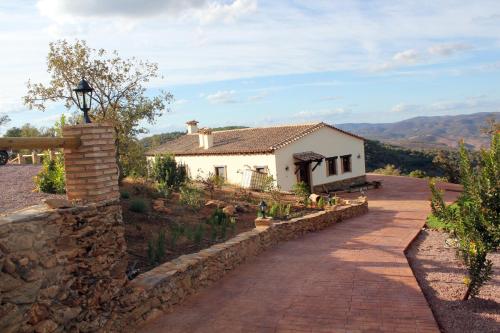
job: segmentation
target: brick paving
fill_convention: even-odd
[[[316,233],[312,233],[295,240],[280,244],[232,271],[214,285],[189,298],[184,304],[174,308],[173,312],[156,318],[140,328],[137,332],[296,332],[440,332],[431,311],[414,277],[403,251],[422,227],[429,212],[427,184],[425,180],[377,175],[370,178],[383,179],[384,185],[382,189],[368,191],[370,213],[363,216],[348,220]]]

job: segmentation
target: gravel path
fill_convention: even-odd
[[[423,230],[407,252],[409,262],[443,332],[448,333],[476,333],[500,332],[500,252],[489,256],[493,263],[494,274],[493,279],[483,286],[477,298],[463,302],[461,299],[466,289],[463,280],[466,270],[456,257],[454,249],[446,247],[445,240],[449,237],[443,232],[428,230]]]
[[[0,167],[0,214],[4,214],[16,210],[41,203],[42,199],[50,197],[66,197],[63,195],[56,195],[33,192],[35,187],[33,178],[40,171],[41,165],[5,165]]]

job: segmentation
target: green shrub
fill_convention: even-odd
[[[420,170],[414,170],[409,173],[410,178],[411,177],[418,178],[426,178],[427,176],[427,175],[424,171]]]
[[[268,211],[268,215],[273,218],[278,219],[285,219],[290,215],[291,205],[292,204],[287,204],[275,202],[271,204],[271,206]]]
[[[130,197],[130,193],[126,191],[121,191],[120,193],[120,197],[123,199],[129,199]]]
[[[388,175],[399,176],[401,173],[399,169],[395,167],[396,166],[392,164],[388,164],[383,168],[376,169],[372,172],[375,173],[384,175]]]
[[[64,161],[62,155],[55,155],[52,160],[46,159],[43,162],[42,169],[39,173],[35,178],[36,187],[37,191],[42,192],[48,193],[63,194],[65,193],[65,174]]]
[[[180,188],[180,202],[181,204],[186,206],[193,210],[197,210],[201,208],[203,204],[203,192],[197,188],[186,184]]]
[[[169,198],[173,195],[172,194],[174,191],[173,187],[172,187],[168,185],[164,182],[158,182],[160,183],[156,183],[156,189],[160,197],[167,198]]]
[[[430,222],[439,225],[444,223],[446,229],[451,230],[457,239],[458,249],[458,254],[467,268],[468,275],[464,280],[467,288],[462,300],[466,300],[477,295],[482,285],[491,279],[492,271],[492,262],[486,255],[497,250],[500,244],[500,134],[493,134],[490,149],[481,151],[476,168],[472,162],[470,155],[462,141],[460,148],[459,160],[460,172],[460,182],[463,186],[463,191],[455,205],[445,206],[442,192],[436,189],[435,180],[431,180],[430,187],[432,193],[431,204],[433,215]]]
[[[318,201],[317,206],[318,208],[323,210],[326,204],[324,199],[322,195]]]
[[[156,155],[151,170],[151,175],[154,180],[158,183],[162,183],[162,186],[174,189],[178,189],[181,185],[185,183],[187,179],[186,169],[185,166],[179,165],[177,163],[172,155],[166,154],[168,155]]]
[[[140,198],[135,198],[137,199],[133,199],[130,203],[129,210],[133,212],[140,213],[145,213],[147,210],[147,205],[144,199]]]
[[[447,230],[449,226],[446,222],[432,214],[427,217],[426,224],[428,228],[436,230]]]
[[[292,189],[293,193],[299,197],[300,198],[300,202],[306,205],[308,205],[307,204],[309,200],[310,190],[309,185],[308,185],[304,182],[298,182],[293,185]]]
[[[211,241],[214,242],[218,239],[225,239],[227,235],[227,228],[234,230],[234,227],[231,225],[236,223],[235,219],[231,218],[223,212],[221,208],[216,208],[209,219],[205,222],[210,225],[211,231]]]

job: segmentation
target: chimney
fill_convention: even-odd
[[[199,135],[199,144],[200,148],[203,147],[204,149],[208,149],[212,147],[213,145],[213,137],[212,130],[207,128],[203,128],[198,131]]]
[[[188,134],[196,134],[198,131],[198,125],[197,127],[198,122],[194,120],[192,120],[187,122],[186,122]]]

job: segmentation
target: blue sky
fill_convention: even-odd
[[[176,99],[171,112],[163,116],[153,125],[147,125],[151,133],[182,129],[186,120],[197,119],[202,126],[245,125],[253,126],[320,121],[332,123],[359,122],[390,122],[422,115],[458,114],[500,110],[500,1],[340,1],[186,0],[181,2],[172,0],[91,0],[81,1],[59,0],[1,0],[0,8],[0,114],[8,113],[13,122],[0,129],[0,135],[6,128],[29,122],[37,126],[50,126],[66,109],[55,103],[45,112],[26,110],[21,99],[26,90],[26,81],[44,82],[48,80],[45,63],[49,42],[64,38],[71,40],[77,38],[86,40],[91,47],[115,49],[124,57],[134,56],[158,63],[164,78],[151,83],[148,93],[153,94],[160,89],[171,91]]]

